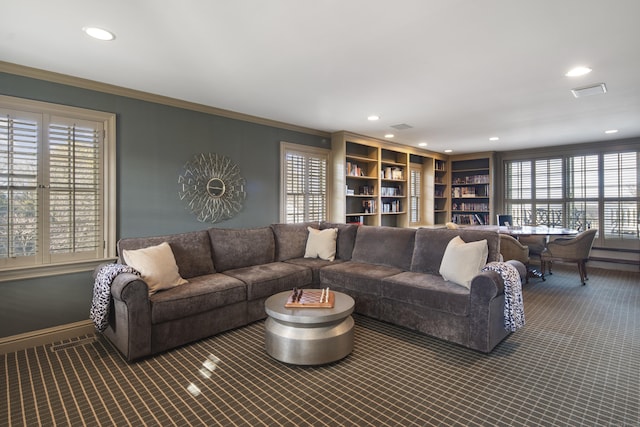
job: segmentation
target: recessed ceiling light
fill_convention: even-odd
[[[387,138],[394,138],[395,135],[390,133],[389,134],[385,134],[384,137]]]
[[[379,120],[380,117],[377,115],[371,115],[366,118],[370,121],[375,121]]]
[[[490,137],[489,140],[492,141],[498,141],[499,139],[499,137]]]
[[[83,27],[83,31],[90,36],[96,39],[104,41],[110,41],[115,39],[115,35],[112,33],[104,29],[96,27]]]
[[[612,129],[610,130],[606,130],[605,133],[608,134],[614,134],[618,132],[618,130],[616,129]]]
[[[424,147],[428,145],[427,142],[420,142],[418,145],[422,147]]]
[[[591,72],[593,70],[590,68],[582,66],[578,66],[568,71],[565,75],[565,76],[570,77],[576,77],[585,75]]]
[[[451,149],[447,149],[443,151],[446,153],[450,153],[454,151]]]

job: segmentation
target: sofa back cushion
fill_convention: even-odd
[[[168,243],[174,255],[176,263],[178,267],[180,276],[186,279],[203,275],[215,273],[212,257],[209,235],[205,229],[201,231],[189,232],[171,235],[149,237],[129,238],[125,238],[120,240],[117,245],[118,253],[122,257],[123,250],[135,250],[158,245],[164,242]]]
[[[415,229],[378,226],[359,226],[357,233],[352,257],[352,261],[383,265],[409,271],[411,266],[412,256],[414,251]]]
[[[214,264],[216,271],[221,272],[228,270],[270,263],[275,261],[275,243],[274,234],[271,227],[261,227],[263,228],[243,229],[232,229],[212,228],[208,230],[212,248]]]
[[[450,241],[457,236],[460,236],[464,242],[470,242],[483,240],[487,239],[488,251],[487,262],[499,261],[500,257],[499,244],[499,235],[496,231],[470,230],[459,229],[455,230],[447,229],[432,229],[422,228],[417,230],[415,240],[415,247],[413,254],[411,265],[411,271],[420,273],[439,274],[441,263],[447,246]]]
[[[292,224],[272,224],[270,227],[272,228],[275,240],[275,247],[276,253],[275,257],[276,261],[284,261],[297,258],[302,258],[305,254],[305,250],[309,233],[307,227],[318,228],[318,221],[314,222],[308,222]]]
[[[351,260],[355,242],[358,226],[353,224],[322,222],[320,229],[336,228],[338,229],[338,233],[336,245],[336,259],[340,259],[346,261]]]

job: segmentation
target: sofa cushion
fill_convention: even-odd
[[[276,293],[291,289],[295,287],[304,287],[312,284],[312,270],[306,267],[283,262],[273,262],[259,265],[230,270],[225,271],[225,274],[240,280],[246,284],[247,288],[247,300],[254,300],[270,296]]]
[[[343,260],[337,259],[333,261],[324,260],[319,258],[293,258],[284,262],[288,263],[309,268],[312,272],[312,284],[315,285],[320,286],[320,280],[319,273],[321,269],[327,266],[344,262]]]
[[[397,268],[403,270],[409,270],[411,266],[412,255],[414,250],[415,229],[378,226],[360,226],[357,233],[353,253],[352,260],[358,262],[382,265]]]
[[[180,275],[172,250],[167,242],[164,242],[159,245],[132,250],[123,250],[123,257],[126,264],[140,272],[142,279],[147,283],[149,296],[159,291],[188,283]]]
[[[411,260],[411,266],[410,271],[422,273],[439,274],[440,267],[447,245],[454,237],[459,236],[466,242],[470,242],[482,240],[487,240],[488,250],[487,262],[499,261],[500,257],[499,244],[499,234],[494,231],[457,229],[459,230],[421,228],[417,230],[415,240],[415,246]]]
[[[470,291],[466,288],[445,280],[440,276],[428,274],[409,272],[402,273],[383,279],[381,287],[381,297],[413,305],[463,316],[468,314],[470,298]]]
[[[444,254],[439,272],[445,280],[450,281],[459,285],[469,288],[473,278],[480,273],[482,269],[487,263],[488,248],[485,240],[476,241],[467,243],[462,240],[461,236],[456,236],[448,244]]]
[[[367,293],[379,296],[381,280],[402,272],[402,270],[398,268],[381,265],[357,262],[353,260],[325,267],[320,270],[320,284],[324,287],[338,287],[356,291],[360,293]]]
[[[335,259],[336,251],[336,241],[338,229],[336,228],[332,228],[321,230],[317,230],[308,226],[308,235],[304,257],[307,258],[318,258],[329,261],[333,261]]]
[[[275,256],[275,243],[273,231],[270,227],[261,227],[263,228],[245,229],[232,229],[212,228],[208,230],[213,250],[213,258],[216,271],[220,272],[274,262]]]
[[[352,224],[322,222],[320,229],[334,228],[338,228],[338,235],[336,245],[336,258],[346,261],[351,260],[357,232],[359,226]]]
[[[217,273],[197,277],[190,280],[188,284],[160,292],[150,297],[151,305],[151,320],[153,324],[160,323],[193,315],[240,302],[246,301],[246,285],[241,281],[223,274]]]
[[[121,256],[123,250],[133,250],[161,244],[163,242],[167,242],[171,248],[181,276],[186,279],[198,276],[215,273],[212,257],[210,241],[209,236],[206,230],[189,232],[171,235],[152,237],[129,238],[121,239],[118,243],[118,252]]]
[[[276,261],[284,261],[295,258],[300,258],[304,256],[308,237],[308,227],[318,229],[318,221],[314,222],[308,222],[292,224],[273,224],[270,226],[273,231],[275,242],[276,253],[275,258]]]

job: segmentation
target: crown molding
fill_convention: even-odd
[[[76,87],[134,99],[155,103],[199,112],[262,125],[328,138],[332,135],[327,132],[241,113],[155,94],[72,76],[11,63],[0,61],[0,72]]]

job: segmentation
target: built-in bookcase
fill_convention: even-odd
[[[454,157],[450,159],[451,178],[450,185],[451,221],[460,225],[487,225],[493,223],[492,180],[492,155],[465,157]]]
[[[348,141],[346,145],[345,166],[344,172],[346,184],[345,194],[346,218],[342,221],[361,224],[376,225],[379,211],[379,148]]]
[[[446,164],[446,158],[441,155],[388,143],[384,141],[343,132],[332,135],[332,176],[333,188],[330,206],[330,219],[336,222],[403,227],[410,226],[411,203],[419,203],[421,214],[421,225],[433,225],[435,217],[444,224],[446,215],[434,215],[435,206],[439,206],[442,212],[447,212],[447,197],[443,197],[441,202],[434,202],[434,193],[435,155],[438,159],[439,164]],[[414,159],[418,164],[420,183],[412,182],[412,176],[417,177],[412,171]],[[419,197],[411,192],[412,184]],[[446,180],[446,173],[441,178]]]
[[[433,205],[434,219],[434,224],[444,224],[449,221],[449,176],[447,168],[447,161],[435,159],[434,162],[434,172],[433,197],[434,201]]]

